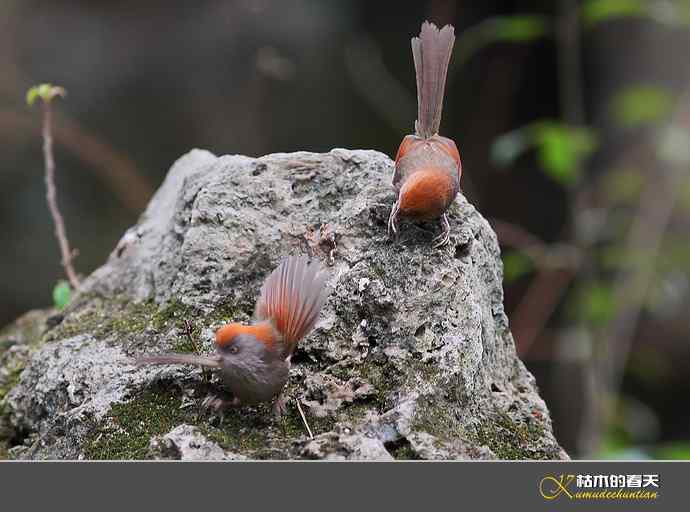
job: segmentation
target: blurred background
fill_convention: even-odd
[[[80,250],[74,266],[84,276],[102,264],[127,227],[133,224],[175,159],[196,146],[217,153],[263,154],[298,150],[327,151],[334,147],[373,148],[393,156],[403,135],[413,130],[416,95],[410,41],[424,19],[455,25],[457,38],[448,78],[447,97],[441,133],[457,140],[463,162],[463,191],[497,230],[504,256],[506,305],[519,354],[531,370],[552,413],[556,436],[574,458],[690,458],[690,236],[690,64],[690,0],[517,0],[388,2],[319,0],[81,1],[1,0],[0,15],[0,325],[28,310],[52,305],[54,286],[64,275],[45,198],[39,107],[27,108],[24,93],[35,83],[50,82],[67,88],[68,98],[54,101],[58,199],[72,245]]]

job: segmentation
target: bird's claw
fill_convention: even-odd
[[[388,233],[389,237],[396,237],[398,232],[397,219],[400,210],[400,206],[399,201],[396,201],[391,210],[388,221]]]
[[[433,247],[436,248],[440,248],[448,244],[450,239],[450,225],[446,214],[444,213],[441,218],[442,228],[442,232],[438,236],[433,239],[434,244]]]

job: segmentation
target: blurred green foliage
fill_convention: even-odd
[[[607,116],[617,127],[644,131],[630,133],[612,132],[618,139],[603,131],[609,129],[605,123],[577,126],[559,120],[537,119],[496,138],[490,148],[490,160],[498,167],[505,168],[516,164],[518,158],[529,157],[547,177],[563,186],[572,217],[571,235],[558,242],[585,253],[584,265],[572,267],[577,277],[562,299],[568,322],[585,329],[594,342],[592,355],[597,355],[600,347],[616,348],[608,328],[624,306],[658,319],[669,317],[683,300],[690,277],[690,238],[675,235],[671,221],[655,229],[663,229],[659,247],[650,242],[650,247],[632,245],[630,241],[647,209],[656,184],[672,173],[686,172],[690,164],[690,140],[687,126],[675,113],[679,106],[689,101],[668,86],[645,79],[620,83],[611,96],[606,109]],[[483,43],[502,41],[526,42],[553,35],[562,28],[560,21],[578,21],[587,28],[614,21],[635,18],[639,21],[653,21],[674,28],[687,28],[690,24],[690,0],[585,0],[581,5],[579,21],[567,9],[556,8],[556,17],[546,20],[525,16],[488,20],[477,26],[484,31]],[[611,389],[616,411],[609,417],[598,457],[647,459],[652,458],[690,459],[690,442],[660,443],[659,413],[649,406],[624,397],[621,388]],[[622,354],[623,364],[630,355],[626,377],[631,377],[651,388],[664,380],[669,364],[657,347],[641,358],[644,348],[636,345],[630,354]],[[510,249],[503,254],[505,284],[510,284],[534,271],[539,263],[520,250]],[[690,211],[690,179],[673,188],[673,197],[659,197],[660,201],[674,201],[679,210]],[[648,272],[650,282],[638,286],[620,298],[621,282],[641,272]],[[610,151],[602,151],[595,167],[588,168],[588,160],[604,142],[614,142]],[[619,151],[620,139],[635,137],[633,151],[626,150],[613,159],[605,158]],[[566,38],[553,39],[558,60],[569,50]],[[590,112],[582,112],[582,118],[588,119]],[[572,58],[563,64],[573,66]]]
[[[585,25],[590,27],[596,24],[626,18],[643,18],[674,26],[687,26],[690,22],[690,2],[686,0],[587,0],[582,6],[582,15]]]
[[[60,280],[56,285],[53,290],[52,294],[54,307],[58,310],[64,309],[69,303],[71,299],[71,289],[68,282],[64,280]]]
[[[596,137],[590,129],[582,127],[574,127],[561,123],[548,121],[537,123],[534,129],[538,152],[538,158],[543,170],[556,181],[564,185],[571,185],[575,184],[580,175],[582,161],[596,149]]]
[[[652,85],[638,84],[620,90],[614,97],[611,103],[610,110],[611,115],[618,124],[625,127],[636,127],[648,124],[657,123],[667,118],[670,113],[674,103],[671,93],[662,87]]]
[[[624,17],[641,17],[647,14],[646,0],[588,0],[583,4],[582,11],[583,18],[586,24],[593,24]]]
[[[585,158],[592,154],[597,146],[597,140],[593,131],[585,127],[574,127],[560,122],[549,120],[538,121],[497,138],[492,145],[491,152],[491,159],[497,166],[504,167],[513,163],[521,154],[530,149],[535,149],[540,167],[547,175],[562,185],[569,186],[573,185],[578,181],[582,164]]]
[[[514,16],[509,16],[493,18],[490,32],[492,36],[491,39],[496,42],[530,42],[546,35],[548,30],[549,25],[548,18],[538,15],[516,15]]]
[[[638,200],[645,184],[645,180],[641,170],[629,167],[612,169],[602,178],[602,186],[608,197],[614,203],[621,203],[625,204],[634,202]]]
[[[663,444],[657,447],[654,452],[655,458],[669,460],[690,460],[690,441],[680,441],[676,442]]]
[[[502,253],[502,257],[504,269],[504,278],[507,283],[511,283],[530,272],[534,269],[534,265],[531,259],[521,251],[515,250],[507,250]]]
[[[613,408],[608,428],[603,437],[601,446],[595,458],[599,459],[632,460],[649,460],[653,459],[676,460],[690,460],[690,441],[681,440],[661,443],[657,444],[653,442],[658,435],[658,421],[653,411],[642,404],[623,396]]]
[[[484,21],[459,33],[455,45],[456,55],[451,65],[453,67],[460,67],[481,49],[489,45],[499,43],[526,43],[534,41],[546,36],[550,33],[550,19],[546,16],[531,14],[508,16],[498,16]]]
[[[581,286],[576,294],[575,299],[571,304],[571,314],[592,326],[601,326],[605,325],[612,319],[616,309],[616,305],[613,296],[613,291],[611,286],[604,282],[591,282]]]

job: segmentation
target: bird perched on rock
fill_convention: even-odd
[[[413,37],[411,43],[416,75],[418,99],[418,113],[415,125],[415,134],[405,136],[396,155],[393,185],[398,194],[398,198],[390,213],[388,225],[389,234],[398,232],[397,220],[399,215],[420,220],[441,219],[442,233],[434,239],[436,248],[445,245],[449,242],[450,228],[446,212],[460,190],[461,165],[460,156],[454,140],[438,135],[441,118],[447,71],[455,39],[453,26],[447,25],[440,30],[433,24],[427,21],[422,24],[419,37]]]
[[[263,284],[255,309],[254,320],[251,325],[232,323],[222,326],[215,334],[216,354],[207,356],[175,353],[141,357],[136,360],[137,365],[156,364],[190,364],[219,369],[224,383],[234,397],[230,400],[211,397],[204,401],[206,406],[218,409],[269,401],[278,396],[273,409],[279,417],[284,411],[284,399],[280,394],[288,379],[291,357],[299,341],[306,336],[315,324],[327,296],[325,284],[328,277],[317,262],[302,256],[287,257],[272,273]]]

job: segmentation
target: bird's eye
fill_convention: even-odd
[[[239,348],[236,346],[232,346],[229,350],[230,353],[233,354],[237,354],[239,352]]]

